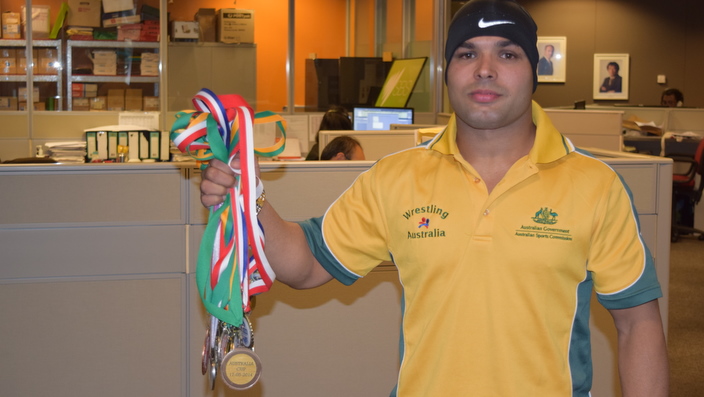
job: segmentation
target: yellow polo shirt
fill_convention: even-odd
[[[400,375],[392,396],[588,396],[592,375],[588,323],[591,290],[596,290],[599,300],[608,310],[636,306],[662,296],[651,257],[640,235],[637,217],[629,191],[618,174],[605,163],[579,151],[556,130],[543,110],[534,102],[533,119],[538,129],[531,153],[516,162],[490,194],[477,172],[461,157],[456,144],[456,123],[453,115],[446,129],[428,144],[384,157],[366,172],[330,207],[324,217],[301,223],[312,249],[321,264],[341,282],[349,284],[369,273],[380,261],[394,261],[403,287]]]

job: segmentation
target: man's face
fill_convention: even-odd
[[[672,107],[676,107],[677,105],[677,101],[674,94],[672,95],[664,95],[662,98],[661,105],[663,106]]]
[[[454,53],[448,66],[447,81],[449,100],[458,118],[458,127],[462,129],[462,124],[474,129],[484,130],[495,129],[511,125],[521,117],[530,116],[534,73],[529,60],[521,47],[505,38],[492,36],[481,36],[465,41]]]
[[[554,47],[551,45],[547,45],[544,50],[544,56],[547,60],[548,59],[552,58],[554,51]]]

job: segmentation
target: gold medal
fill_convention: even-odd
[[[261,362],[258,356],[252,350],[244,348],[235,348],[226,355],[223,360],[220,368],[222,377],[226,384],[230,387],[236,390],[244,390],[250,388],[258,381],[261,374]]]

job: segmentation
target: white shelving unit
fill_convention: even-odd
[[[128,85],[138,83],[143,83],[154,84],[154,96],[159,96],[159,91],[160,75],[154,76],[144,76],[128,73],[124,75],[113,75],[115,76],[103,75],[75,74],[73,68],[75,63],[74,56],[74,50],[78,48],[87,49],[128,49],[139,52],[159,52],[160,42],[114,41],[108,41],[92,40],[88,41],[78,40],[67,40],[66,49],[67,103],[67,110],[72,110],[72,92],[71,91],[72,83],[123,83]]]
[[[0,75],[0,83],[25,83],[27,90],[27,102],[30,103],[34,102],[33,93],[33,87],[34,83],[56,83],[56,95],[60,97],[63,95],[63,82],[61,70],[56,74],[35,74],[35,68],[30,68],[25,72],[13,74],[6,74]],[[4,39],[0,41],[0,48],[28,49],[26,55],[32,57],[32,49],[49,48],[56,48],[60,61],[63,53],[63,46],[61,40],[34,40],[30,41],[23,39]],[[57,110],[62,110],[61,101],[55,105]],[[36,66],[36,60],[32,60]]]

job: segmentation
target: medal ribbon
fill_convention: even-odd
[[[202,89],[193,99],[195,110],[186,110],[179,112],[170,132],[170,138],[181,152],[189,154],[204,168],[208,161],[215,158],[229,164],[239,154],[240,169],[232,169],[236,174],[236,183],[228,192],[222,204],[210,208],[209,218],[201,243],[196,270],[196,281],[202,301],[208,312],[222,321],[237,326],[242,323],[244,313],[249,313],[251,296],[268,291],[276,277],[264,253],[265,240],[263,230],[257,218],[256,199],[264,190],[255,173],[256,155],[271,157],[279,154],[284,150],[286,123],[282,116],[268,111],[256,113],[240,95],[226,95],[218,96],[208,89]],[[283,138],[268,148],[254,148],[254,124],[275,122],[282,133]]]

